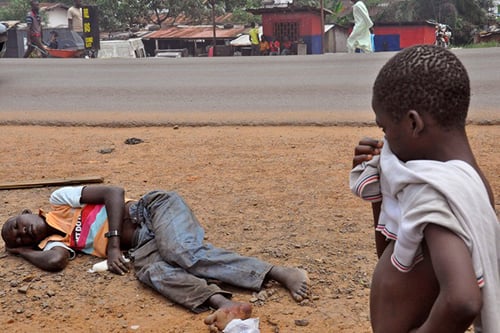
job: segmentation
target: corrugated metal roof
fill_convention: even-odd
[[[58,8],[62,8],[64,10],[68,10],[69,8],[70,7],[65,4],[61,3],[50,3],[40,2],[39,5],[40,10],[50,11]]]
[[[213,38],[213,26],[180,26],[170,27],[155,31],[144,37],[150,39],[206,39]],[[242,26],[237,26],[239,27],[227,28],[226,29],[219,27],[216,28],[216,38],[227,39],[232,39],[249,29]]]
[[[315,12],[319,13],[321,8],[309,6],[304,6],[296,7],[292,5],[289,5],[285,7],[275,7],[277,6],[269,7],[250,8],[246,10],[246,11],[255,15],[261,15],[267,13],[289,13],[296,12],[294,13],[305,12]],[[331,10],[324,8],[323,10],[325,14],[334,14]]]
[[[162,27],[166,27],[178,25],[194,25],[199,24],[204,25],[211,24],[212,20],[211,16],[202,18],[202,20],[198,21],[184,15],[185,14],[181,14],[175,17],[169,17],[161,23]],[[217,25],[220,25],[228,23],[238,23],[233,21],[233,13],[227,13],[219,16],[216,16],[215,21]],[[165,15],[160,13],[160,19],[164,19]],[[153,22],[157,19],[156,16],[152,16],[152,20]]]

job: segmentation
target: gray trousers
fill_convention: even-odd
[[[130,252],[130,256],[133,261],[137,278],[142,282],[171,300],[197,313],[208,310],[207,300],[214,294],[222,294],[230,298],[232,293],[222,290],[217,284],[208,284],[206,279],[212,279],[246,289],[259,290],[272,265],[255,258],[242,256],[233,252],[215,247],[207,243],[203,243],[204,237],[204,231],[191,210],[180,196],[174,192],[152,191],[143,196],[138,203],[131,206],[130,211],[131,216],[139,225],[134,235],[134,247]]]

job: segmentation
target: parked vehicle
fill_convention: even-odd
[[[7,23],[0,22],[0,58],[2,58],[3,57],[5,53],[7,48],[8,34],[9,27]]]
[[[125,40],[112,40],[100,41],[100,49],[98,54],[98,58],[141,58],[146,57],[146,53],[142,39],[138,38],[132,38]]]

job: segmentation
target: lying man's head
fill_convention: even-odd
[[[34,246],[44,239],[48,236],[48,226],[45,221],[44,217],[40,214],[34,214],[29,210],[24,210],[21,214],[9,218],[4,224],[2,228],[1,235],[7,247],[10,248]]]

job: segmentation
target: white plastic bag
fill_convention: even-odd
[[[259,324],[259,318],[251,318],[243,320],[239,319],[232,319],[223,331],[223,333],[260,333]]]
[[[89,273],[93,273],[107,271],[108,269],[107,259],[93,265],[92,268],[88,270]],[[130,259],[123,257],[123,258],[127,263],[128,261],[129,263]]]

